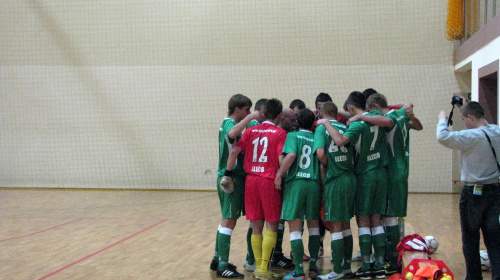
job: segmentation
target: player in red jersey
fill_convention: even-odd
[[[277,230],[281,212],[282,200],[279,189],[275,188],[274,182],[279,165],[287,132],[277,126],[282,118],[282,102],[276,99],[269,99],[265,106],[265,113],[266,121],[259,125],[247,129],[240,140],[231,152],[228,161],[225,176],[229,176],[239,153],[244,152],[244,168],[247,175],[245,181],[245,207],[247,219],[253,221],[254,227],[251,241],[258,270],[253,275],[258,278],[281,278],[280,274],[268,271],[268,265],[272,250],[276,243],[277,237]],[[267,231],[263,234],[264,223]]]

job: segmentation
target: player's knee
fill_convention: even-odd
[[[397,226],[398,224],[397,218],[395,217],[385,217],[383,220],[386,227]]]

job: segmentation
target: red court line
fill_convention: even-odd
[[[157,218],[135,218],[113,217],[90,217],[84,216],[80,219],[91,220],[124,220],[130,221],[134,220],[141,221],[156,221],[159,219]],[[64,219],[69,217],[67,216],[4,216],[0,215],[0,219],[4,218],[5,219]]]
[[[83,218],[79,218],[79,219],[74,220],[49,228],[36,232],[20,236],[8,238],[6,239],[0,239],[0,242],[5,241],[11,240],[18,239],[34,235],[38,234],[55,229],[78,221],[83,220]]]
[[[50,277],[75,265],[88,259],[104,251],[124,242],[134,237],[155,227],[167,221],[168,220],[164,219],[159,222],[148,227],[125,238],[114,243],[95,252],[82,258],[67,265],[48,274],[38,279],[38,280],[42,280]]]

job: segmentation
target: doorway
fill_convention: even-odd
[[[479,103],[483,106],[484,110],[484,116],[487,121],[492,124],[498,124],[498,61],[493,65],[489,65],[485,67],[479,71],[478,95]],[[491,71],[483,71],[487,69]],[[490,67],[495,66],[497,67]]]

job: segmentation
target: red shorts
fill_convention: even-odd
[[[282,206],[282,198],[280,192],[275,189],[274,181],[270,179],[252,175],[247,175],[245,183],[245,211],[247,220],[252,220],[264,219],[269,222],[275,222],[280,221],[281,210]]]

